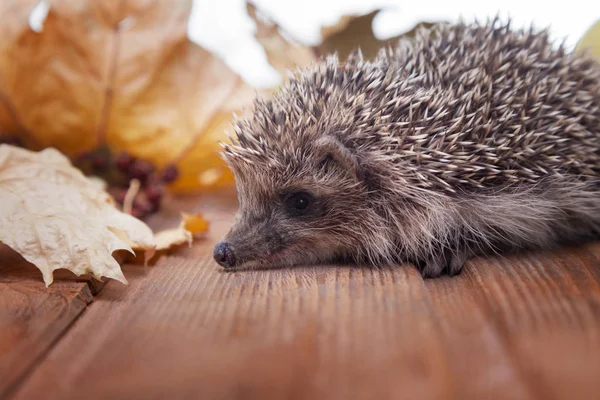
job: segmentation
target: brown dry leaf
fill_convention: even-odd
[[[233,182],[217,152],[217,143],[232,112],[249,103],[253,95],[244,82],[218,58],[188,40],[186,31],[192,0],[130,0],[126,2],[117,0],[50,0],[48,14],[40,34],[31,30],[28,23],[29,14],[38,0],[0,3],[0,33],[3,39],[0,43],[0,131],[20,134],[30,148],[55,147],[69,155],[106,143],[116,151],[124,150],[162,166],[175,161],[180,168],[180,180],[174,185],[174,189],[187,190],[199,187],[198,177],[206,170],[215,169],[209,187]]]
[[[373,19],[382,10],[375,10],[370,13],[363,15],[349,15],[341,17],[339,21],[334,25],[321,28],[321,34],[323,39],[321,44],[315,47],[316,54],[323,55],[336,52],[341,60],[346,59],[355,49],[360,48],[363,55],[368,59],[374,58],[382,47],[393,46],[398,39],[402,37],[413,37],[418,28],[423,27],[431,27],[434,23],[422,22],[418,24],[411,30],[400,35],[383,40],[376,39],[372,29]]]
[[[53,271],[60,268],[68,269],[77,275],[92,274],[98,279],[104,276],[127,283],[118,263],[113,257],[113,252],[120,250],[132,251],[129,242],[142,249],[152,251],[154,244],[152,232],[143,222],[116,209],[111,197],[95,182],[91,181],[71,165],[68,159],[55,149],[49,148],[38,153],[7,145],[0,145],[0,241],[11,247],[39,269],[47,286],[53,282]]]
[[[258,11],[255,5],[248,1],[246,2],[248,14],[256,22],[256,31],[255,36],[264,48],[269,62],[282,76],[283,78],[287,78],[287,71],[291,69],[300,68],[308,65],[316,59],[316,55],[313,49],[295,42],[290,35],[283,35],[281,27]]]

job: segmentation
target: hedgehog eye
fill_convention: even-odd
[[[287,210],[291,213],[295,215],[299,215],[305,212],[310,206],[313,200],[311,194],[304,192],[296,192],[291,194],[286,198],[285,203]]]

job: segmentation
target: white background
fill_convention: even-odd
[[[573,0],[558,2],[551,0],[544,1],[506,0],[499,2],[478,1],[396,0],[254,0],[260,10],[281,25],[297,40],[306,44],[319,44],[321,26],[334,24],[343,14],[367,13],[377,8],[385,9],[374,20],[374,34],[381,39],[394,36],[410,29],[419,21],[456,21],[461,17],[467,21],[477,18],[483,20],[499,13],[504,18],[510,16],[515,26],[528,26],[533,22],[535,27],[549,27],[553,38],[557,40],[566,39],[568,46],[574,46],[587,29],[600,17],[600,0],[589,1]],[[268,64],[263,50],[253,37],[254,23],[247,15],[244,0],[195,0],[188,31],[190,39],[219,55],[250,84],[259,87],[273,86],[279,82],[279,76]]]

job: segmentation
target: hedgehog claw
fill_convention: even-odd
[[[450,276],[458,275],[462,270],[468,256],[466,252],[464,251],[453,252],[448,249],[444,251],[440,252],[427,260],[418,260],[415,264],[424,279],[431,278],[435,278],[440,276],[445,272]]]
[[[419,260],[416,264],[417,268],[420,272],[423,278],[423,279],[439,277],[443,272],[446,266],[445,261],[443,256],[437,256],[439,257],[434,257],[427,260]]]
[[[461,273],[467,258],[467,252],[461,251],[456,254],[452,253],[450,261],[447,266],[447,271],[449,276],[455,276]]]

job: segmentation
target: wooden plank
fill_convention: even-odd
[[[49,348],[55,343],[91,300],[104,286],[107,281],[100,281],[89,276],[77,276],[66,270],[58,270],[54,272],[54,282],[49,289],[45,288],[40,271],[17,253],[0,242],[0,399],[10,392],[35,365]],[[171,207],[154,220],[154,225],[158,228],[177,226],[180,210],[199,205],[197,197],[183,197],[171,201]],[[206,204],[199,204],[201,210]],[[226,197],[235,200],[232,196]]]
[[[362,325],[371,319],[368,313],[378,303],[386,303],[385,292],[396,297],[394,312],[405,320],[418,319],[423,309],[418,309],[417,304],[425,306],[422,282],[414,270],[392,270],[380,271],[329,268],[254,272],[235,274],[221,272],[205,260],[189,260],[173,257],[162,261],[145,276],[140,269],[127,268],[131,288],[109,284],[81,320],[59,344],[23,387],[16,398],[34,398],[44,392],[60,398],[74,398],[90,392],[101,398],[126,397],[136,394],[140,397],[172,397],[225,398],[251,394],[249,398],[281,398],[293,393],[308,395],[315,393],[326,394],[332,382],[337,382],[341,396],[350,395],[348,379],[365,379],[364,373],[376,379],[380,372],[373,368],[383,364],[396,369],[395,374],[406,385],[415,379],[431,384],[413,385],[417,394],[437,392],[444,386],[436,380],[448,374],[441,361],[440,346],[421,347],[421,340],[437,344],[436,331],[424,323],[416,332],[411,323],[394,328],[378,317],[376,321],[381,329],[373,339],[382,339],[397,347],[399,354],[380,345],[373,349],[368,340],[352,344],[352,336],[367,334],[374,326]],[[371,282],[389,282],[389,288],[371,292],[367,289]],[[398,357],[412,359],[411,363],[395,364]],[[103,378],[86,379],[86,386],[74,384],[91,376]],[[360,368],[344,371],[343,365],[355,365]],[[368,350],[373,355],[365,360],[362,354]],[[339,304],[339,295],[345,296],[345,304]],[[355,346],[357,350],[347,352],[349,346]],[[381,386],[384,395],[390,387]],[[425,371],[441,371],[430,375]]]
[[[536,398],[547,399],[596,398],[600,385],[597,379],[600,374],[600,263],[593,253],[593,244],[548,252],[513,255],[502,258],[481,259],[469,263],[466,270],[458,280],[447,278],[426,281],[426,285],[450,352],[452,367],[458,377],[469,377],[456,380],[458,398]]]
[[[26,281],[35,282],[43,282],[42,274],[34,265],[28,262],[21,256],[10,248],[2,243],[0,243],[0,281],[5,283]],[[61,269],[54,271],[54,281],[57,282],[82,282],[87,283],[92,294],[96,294],[102,289],[107,280],[100,281],[90,276],[78,276],[67,270]]]
[[[84,314],[13,396],[16,400],[46,397],[76,399],[93,392],[95,398],[310,399],[405,399],[595,399],[600,391],[600,262],[598,244],[561,249],[553,253],[526,254],[470,262],[465,272],[458,277],[424,281],[412,267],[383,268],[321,267],[228,273],[217,267],[211,259],[212,246],[226,230],[234,209],[219,208],[208,240],[182,252],[183,256],[164,257],[153,267],[125,266],[130,287],[111,281]],[[211,217],[211,203],[201,201]]]
[[[25,279],[18,281],[0,281],[0,398],[5,398],[8,394],[26,375],[43,355],[58,339],[92,299],[91,291],[85,282],[58,282],[46,289],[42,281],[34,281]]]
[[[101,289],[103,282],[78,277],[67,271],[56,271],[55,276],[55,283],[48,288],[45,287],[40,271],[11,249],[0,243],[0,398],[4,398],[13,388],[17,386],[32,368],[73,322],[92,299],[92,290],[97,291]]]
[[[0,398],[4,398],[24,377],[44,354],[58,339],[92,299],[92,295],[86,283],[59,283],[47,290],[42,284],[25,281],[10,283],[0,282]]]
[[[545,253],[532,253],[512,256],[505,259],[481,260],[474,272],[476,290],[484,293],[482,305],[493,318],[492,323],[503,339],[502,344],[531,391],[538,398],[549,399],[553,398],[572,399],[596,398],[600,392],[600,287],[600,261],[593,255],[592,246],[581,246]]]

